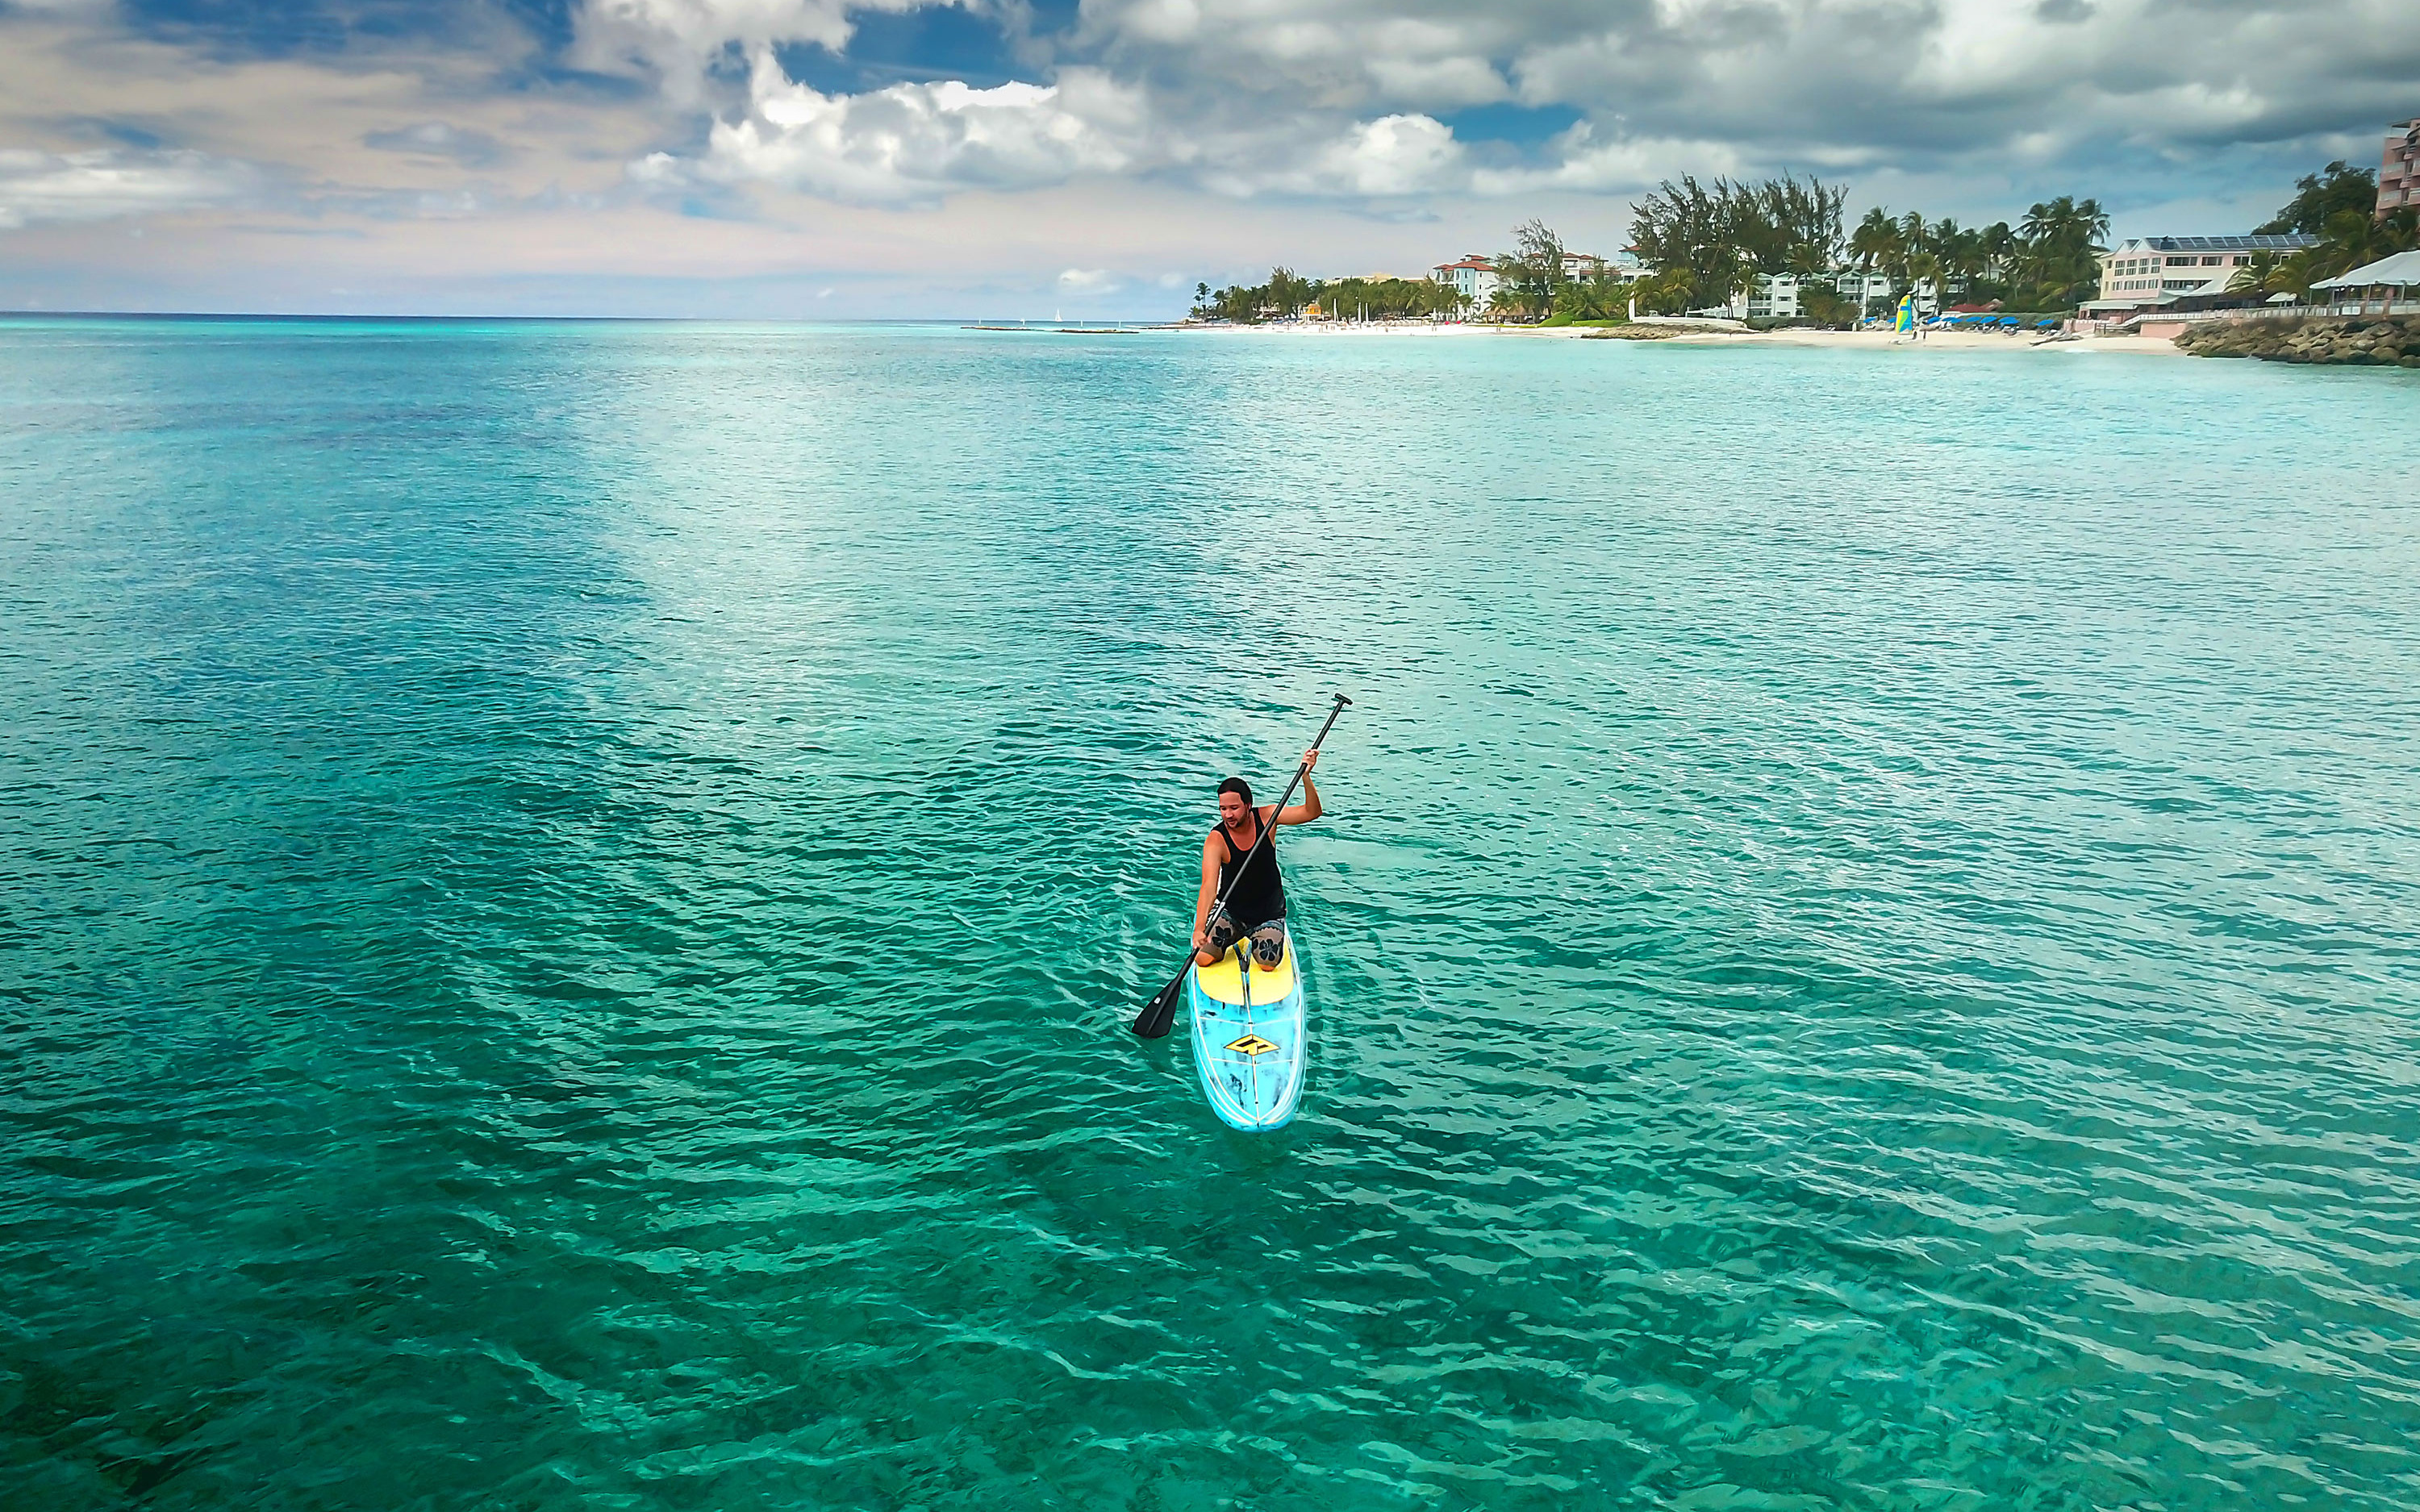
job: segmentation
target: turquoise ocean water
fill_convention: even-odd
[[[12,1508],[1100,1508],[2412,1509],[2420,1487],[2420,475],[2407,444],[2420,376],[2061,354],[1691,349],[1590,343],[993,335],[946,330],[16,320],[0,332],[0,1499]],[[1279,1136],[1230,1134],[1201,1103],[1182,1037],[1141,1045],[1125,1021],[1174,966],[1216,778],[1280,784],[1335,689],[1357,698],[1321,765],[1330,819],[1283,841],[1316,1040],[1303,1116]]]

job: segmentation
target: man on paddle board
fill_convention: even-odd
[[[1253,963],[1262,970],[1275,969],[1283,954],[1285,903],[1273,835],[1262,845],[1263,826],[1303,825],[1318,819],[1325,810],[1310,773],[1319,754],[1315,747],[1305,753],[1302,774],[1303,802],[1290,807],[1254,806],[1249,785],[1238,777],[1223,780],[1218,789],[1220,822],[1205,839],[1193,942],[1198,965],[1215,965],[1242,933],[1251,935]],[[1215,926],[1204,929],[1213,904],[1232,881],[1227,906]]]

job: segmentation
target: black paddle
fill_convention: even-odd
[[[1193,953],[1189,949],[1187,964],[1170,982],[1145,1005],[1133,1023],[1131,1031],[1146,1040],[1167,1036],[1188,973],[1194,965]],[[1214,928],[1226,911],[1227,898],[1276,827],[1276,814],[1283,810],[1311,767],[1308,759],[1297,769],[1267,822],[1262,825],[1260,835],[1216,900],[1202,927],[1206,932]],[[1352,702],[1342,693],[1334,695],[1334,705],[1310,750],[1316,752],[1344,708]]]

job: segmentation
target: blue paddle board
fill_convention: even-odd
[[[1289,1122],[1298,1106],[1306,1058],[1306,1003],[1290,933],[1280,964],[1266,971],[1249,964],[1249,939],[1239,940],[1216,965],[1193,967],[1187,978],[1187,1001],[1197,1067],[1206,1098],[1218,1118],[1234,1128],[1249,1132],[1272,1130]]]

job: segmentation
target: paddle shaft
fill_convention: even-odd
[[[1206,934],[1225,914],[1228,898],[1276,826],[1276,815],[1283,810],[1297,786],[1306,779],[1311,765],[1308,758],[1300,764],[1249,853],[1219,892],[1202,926]],[[1166,1035],[1172,1018],[1174,998],[1194,961],[1190,949],[1187,963],[1171,983],[1150,1001],[1132,1025],[1133,1031],[1143,1038],[1156,1039]],[[1352,702],[1342,693],[1335,695],[1331,711],[1310,749],[1315,754],[1341,714]]]

